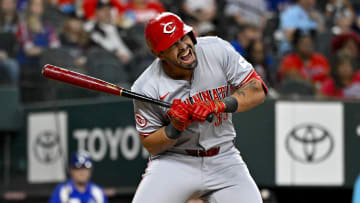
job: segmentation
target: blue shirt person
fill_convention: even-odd
[[[92,163],[90,157],[85,153],[74,153],[71,157],[69,162],[71,178],[64,183],[58,185],[54,191],[48,203],[109,203],[105,195],[103,190],[97,185],[89,181],[91,174]]]
[[[359,175],[356,180],[355,183],[353,191],[353,194],[352,203],[360,203],[360,175]]]
[[[294,6],[290,7],[281,14],[280,19],[280,25],[281,29],[294,29],[298,28],[304,30],[309,30],[314,29],[314,31],[317,27],[317,22],[309,16],[307,12],[299,5],[292,5]]]
[[[279,49],[279,53],[283,54],[291,50],[291,43],[287,40],[291,40],[291,36],[289,39],[289,31],[291,32],[297,29],[304,30],[316,30],[320,27],[322,27],[322,15],[315,10],[315,4],[310,4],[305,1],[298,1],[297,3],[289,7],[283,11],[280,15],[280,30],[282,30],[284,35],[285,35],[285,39],[280,42]]]

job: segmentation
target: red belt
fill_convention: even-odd
[[[206,151],[204,150],[184,150],[186,151],[188,155],[200,157],[207,157],[214,156],[218,154],[220,150],[220,147],[215,147],[217,148],[212,148]]]

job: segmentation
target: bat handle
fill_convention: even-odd
[[[206,118],[207,121],[211,123],[212,122],[214,117],[214,113],[209,113]]]
[[[206,119],[208,122],[212,122],[214,117],[214,113],[211,113],[207,115]]]
[[[171,103],[160,101],[158,102],[160,102],[159,105],[165,107],[170,108],[171,107]],[[214,113],[211,113],[207,115],[206,119],[208,122],[212,122],[214,117]]]

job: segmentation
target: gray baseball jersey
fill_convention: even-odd
[[[179,138],[174,146],[157,156],[153,156],[133,199],[133,203],[185,203],[191,196],[196,195],[206,199],[211,203],[262,203],[259,191],[238,151],[234,146],[235,130],[232,123],[232,115],[227,113],[216,115],[212,122],[192,122]],[[154,98],[158,98],[171,103],[175,99],[180,99],[187,103],[192,103],[198,100],[208,100],[221,99],[231,94],[231,90],[241,85],[257,75],[250,64],[232,48],[228,42],[216,37],[197,38],[195,49],[198,64],[194,71],[190,82],[183,80],[175,80],[167,76],[162,67],[161,61],[157,59],[148,67],[133,85],[132,91]],[[156,105],[134,100],[134,107],[137,131],[143,136],[147,136],[162,127],[168,125],[170,121],[166,114],[169,109]],[[191,156],[184,153],[188,150],[196,149],[207,150],[215,147],[220,150],[216,156],[202,157]]]
[[[157,98],[171,103],[175,99],[180,99],[188,104],[198,100],[207,100],[222,99],[230,94],[232,88],[240,85],[250,76],[253,71],[252,65],[246,61],[243,57],[236,53],[232,46],[228,42],[216,37],[204,37],[197,39],[198,43],[195,47],[198,65],[194,70],[191,82],[169,78],[162,68],[161,62],[158,58],[152,63],[136,81],[132,87],[132,91],[142,94],[152,98]],[[185,149],[208,149],[226,142],[233,140],[235,136],[235,130],[232,123],[232,115],[229,113],[223,113],[214,118],[213,122],[194,122],[184,131],[174,147],[168,151],[175,151]],[[165,113],[170,109],[134,100],[134,106],[136,121],[136,125],[138,132],[142,135],[147,136],[170,122]]]

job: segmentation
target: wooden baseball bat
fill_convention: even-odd
[[[125,97],[143,101],[159,105],[164,107],[171,108],[171,103],[156,99],[145,96],[120,87],[116,85],[102,80],[73,71],[58,67],[53,65],[48,64],[43,67],[42,71],[42,75],[48,78],[77,86],[88,89],[92,90]],[[212,113],[207,116],[207,119],[210,123],[213,119],[213,115]]]

